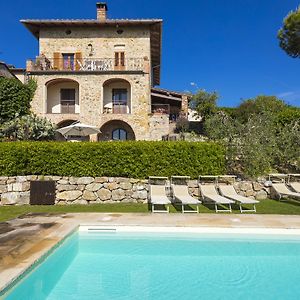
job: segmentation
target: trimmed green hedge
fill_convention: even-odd
[[[200,175],[211,174],[215,175],[224,173],[225,169],[225,151],[222,146],[214,143],[194,142],[153,142],[137,141],[135,142],[116,142],[86,143],[42,142],[20,142],[0,143],[0,176],[28,175],[32,174],[41,175],[79,176],[100,176],[121,177],[144,178],[152,176],[188,175],[195,179]]]

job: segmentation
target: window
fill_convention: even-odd
[[[75,89],[61,89],[60,93],[61,95],[61,101],[60,99],[61,107],[61,113],[75,113]]]
[[[113,112],[114,113],[118,113],[122,114],[123,113],[127,113],[127,98],[128,94],[127,89],[114,89],[113,88],[112,93]]]
[[[125,66],[125,52],[115,52],[115,67],[120,67],[120,68]]]
[[[63,69],[66,70],[74,70],[75,64],[74,65],[75,59],[74,60],[75,56],[74,53],[64,53],[62,54],[63,60]]]
[[[113,129],[112,136],[112,140],[118,140],[120,141],[127,140],[127,134],[126,130],[122,129],[115,129],[114,131]]]

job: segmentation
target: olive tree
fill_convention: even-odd
[[[192,97],[192,99],[190,102],[190,107],[194,110],[195,110],[198,116],[202,118],[202,120],[204,120],[217,112],[217,101],[219,97],[217,93],[215,92],[208,92],[203,89],[199,89]]]

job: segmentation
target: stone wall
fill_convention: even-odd
[[[54,180],[56,185],[56,199],[55,203],[58,205],[79,204],[114,203],[147,203],[148,189],[148,180],[124,178],[102,177],[80,177],[40,176],[33,175],[29,176],[5,177],[0,177],[0,197],[1,195],[0,205],[18,205],[29,204],[30,198],[30,180]],[[269,189],[264,187],[263,184],[256,182],[244,182],[236,182],[235,186],[238,192],[242,195],[250,197],[254,197],[259,200],[267,199],[269,193]],[[191,180],[188,182],[190,193],[195,196],[199,196],[199,192],[197,180]]]
[[[169,119],[169,115],[165,114],[154,114],[150,117],[149,122],[150,140],[158,141],[162,140],[162,136],[166,135],[170,133]]]

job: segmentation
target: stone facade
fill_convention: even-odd
[[[164,135],[169,133],[171,127],[168,118],[173,119],[174,111],[177,116],[182,113],[187,115],[188,97],[184,94],[176,93],[175,97],[166,90],[164,95],[158,94],[157,90],[153,91],[155,85],[159,85],[160,79],[162,19],[132,20],[111,20],[106,18],[107,4],[102,2],[97,4],[97,20],[23,20],[22,23],[35,35],[39,42],[39,55],[34,59],[28,60],[26,66],[26,76],[34,78],[37,82],[37,89],[32,104],[32,111],[39,116],[45,117],[60,127],[67,126],[76,121],[96,126],[102,131],[102,127],[106,126],[106,133],[91,137],[91,141],[98,141],[118,139],[118,135],[113,132],[107,132],[112,126],[107,126],[112,121],[120,121],[119,129],[127,132],[121,136],[126,139],[145,140],[161,140]],[[169,107],[164,118],[153,116],[153,110],[154,104]],[[67,89],[73,91],[67,96],[62,96]],[[157,95],[154,102],[152,94]],[[115,94],[113,90],[123,94]]]
[[[29,204],[30,200],[30,180],[51,180],[55,181],[56,191],[56,197],[55,204],[59,205],[80,204],[113,203],[148,203],[148,180],[144,180],[128,178],[100,177],[71,177],[49,176],[41,176],[32,175],[28,176],[6,177],[0,177],[0,205],[20,205]],[[269,194],[269,189],[264,187],[261,183],[255,182],[237,182],[235,185],[236,190],[242,195],[262,200],[267,198]],[[199,192],[197,180],[190,180],[188,183],[190,194],[199,198]]]
[[[140,76],[136,74],[127,75],[121,74],[116,75],[92,74],[94,75],[78,74],[65,74],[62,78],[74,81],[79,84],[79,113],[70,114],[54,113],[47,113],[47,102],[45,101],[47,93],[47,83],[58,78],[58,76],[54,74],[35,75],[38,85],[32,104],[32,109],[37,115],[46,117],[56,124],[60,124],[64,121],[69,120],[79,121],[88,124],[93,125],[100,128],[109,121],[118,120],[123,121],[131,127],[135,134],[135,139],[140,140],[150,140],[149,121],[150,123],[149,105],[150,89],[148,80],[150,76]],[[125,80],[131,84],[131,114],[105,114],[103,111],[103,96],[106,82],[112,79]]]

